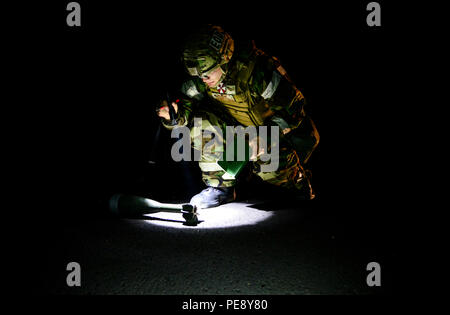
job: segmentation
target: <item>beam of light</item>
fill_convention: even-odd
[[[184,220],[180,214],[159,212],[144,215],[149,219],[145,221],[150,224],[172,228],[185,229],[212,229],[233,227],[254,225],[266,220],[272,216],[274,212],[255,209],[250,207],[254,203],[235,202],[233,203],[225,204],[218,207],[198,210],[198,218],[200,222],[198,225],[193,227],[184,225]]]

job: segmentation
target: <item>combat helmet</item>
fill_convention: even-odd
[[[186,39],[183,49],[183,54],[182,56],[185,68],[191,76],[206,76],[218,67],[223,65],[229,62],[233,54],[234,48],[234,42],[230,35],[223,30],[220,26],[208,25],[199,28]]]

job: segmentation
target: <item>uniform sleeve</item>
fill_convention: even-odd
[[[195,81],[195,79],[191,79],[186,81],[182,84],[181,91],[179,107],[177,115],[177,120],[178,124],[173,126],[169,124],[166,120],[162,118],[162,123],[164,127],[170,130],[178,126],[186,126],[189,122],[192,113],[197,104],[202,100],[204,96],[203,92],[201,88]]]
[[[297,128],[300,124],[305,116],[304,108],[305,100],[301,92],[295,86],[280,63],[277,58],[262,54],[257,58],[250,82],[250,87],[258,102],[263,102],[274,114],[277,124],[282,124],[282,129],[288,128],[293,129]]]

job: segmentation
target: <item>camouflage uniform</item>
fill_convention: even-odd
[[[255,47],[253,41],[250,45],[244,46],[235,45],[233,41],[231,51],[227,56],[229,60],[222,62],[221,67],[226,74],[216,87],[212,88],[205,85],[199,77],[192,77],[183,83],[181,90],[184,96],[180,104],[178,114],[178,125],[191,126],[191,135],[194,148],[199,149],[206,141],[200,142],[195,140],[194,135],[202,131],[197,127],[192,126],[193,117],[202,117],[202,130],[210,130],[215,126],[219,126],[225,135],[225,126],[263,126],[278,125],[280,130],[279,167],[275,172],[261,173],[260,166],[263,162],[259,159],[253,163],[253,169],[256,174],[265,181],[283,187],[308,190],[310,199],[314,198],[309,179],[309,173],[304,167],[319,142],[319,135],[313,122],[305,112],[305,100],[301,92],[295,87],[277,58],[269,56]],[[229,177],[223,169],[217,163],[218,154],[207,154],[203,153],[199,164],[202,171],[204,181],[208,186],[219,187],[229,187],[235,184],[236,179]],[[218,44],[231,46],[225,40]],[[166,128],[174,128],[163,121]],[[216,153],[224,149],[216,148]],[[221,33],[221,28],[216,28],[216,36],[217,30]]]

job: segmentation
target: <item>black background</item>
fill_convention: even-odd
[[[368,27],[366,23],[366,2],[317,2],[237,3],[150,3],[79,1],[82,8],[82,27],[66,26],[66,2],[42,4],[22,9],[21,17],[31,23],[15,41],[23,47],[18,55],[24,70],[19,76],[25,87],[20,95],[27,146],[22,156],[24,168],[29,172],[19,180],[25,194],[34,201],[33,207],[22,207],[20,213],[33,222],[27,230],[32,237],[26,241],[31,255],[39,255],[39,250],[45,247],[45,239],[54,237],[59,223],[74,220],[86,220],[105,216],[102,202],[111,194],[117,192],[139,192],[160,200],[185,199],[202,188],[197,166],[192,163],[175,163],[170,158],[170,134],[163,129],[157,151],[151,152],[154,136],[159,122],[154,113],[154,107],[165,90],[179,87],[183,74],[179,56],[180,42],[192,26],[208,22],[221,25],[235,38],[255,40],[257,46],[268,53],[278,57],[293,80],[306,97],[311,115],[321,135],[320,145],[312,157],[313,183],[318,196],[316,202],[317,211],[333,217],[344,225],[349,237],[359,239],[362,247],[382,251],[395,271],[402,260],[399,253],[402,231],[402,204],[400,196],[403,177],[397,152],[401,149],[402,132],[398,117],[404,106],[399,100],[399,79],[402,73],[402,43],[408,32],[394,23],[398,10],[387,2],[382,1],[382,27]],[[187,166],[192,180],[188,183],[180,174]],[[158,159],[156,167],[147,163],[150,157]],[[244,187],[247,193],[254,193],[251,187]],[[46,14],[36,16],[37,10]]]
[[[391,173],[388,185],[384,177],[394,165],[398,131],[395,114],[402,105],[397,102],[399,56],[397,31],[391,23],[391,8],[383,2],[383,28],[369,28],[365,21],[367,11],[364,3],[342,4],[288,4],[283,2],[272,8],[260,5],[241,7],[232,4],[224,11],[220,10],[211,17],[207,8],[192,8],[188,5],[147,6],[117,2],[92,4],[80,2],[83,9],[82,28],[70,28],[65,24],[66,12],[64,3],[46,6],[48,10],[29,43],[27,57],[33,68],[27,77],[37,104],[29,105],[31,123],[40,139],[35,142],[41,161],[51,169],[40,168],[49,176],[57,176],[47,184],[53,184],[67,194],[80,196],[94,192],[120,189],[126,180],[129,186],[144,169],[154,172],[153,188],[170,187],[173,191],[177,175],[166,173],[178,168],[170,159],[168,141],[171,135],[164,130],[156,152],[151,152],[158,121],[154,114],[154,107],[166,90],[177,89],[184,75],[179,58],[180,42],[191,26],[207,20],[217,21],[237,39],[254,39],[258,47],[278,57],[308,101],[309,110],[321,134],[321,143],[312,160],[314,171],[314,184],[321,199],[328,201],[344,198],[379,201],[391,193],[396,175]],[[152,155],[170,167],[153,168],[146,163]]]

